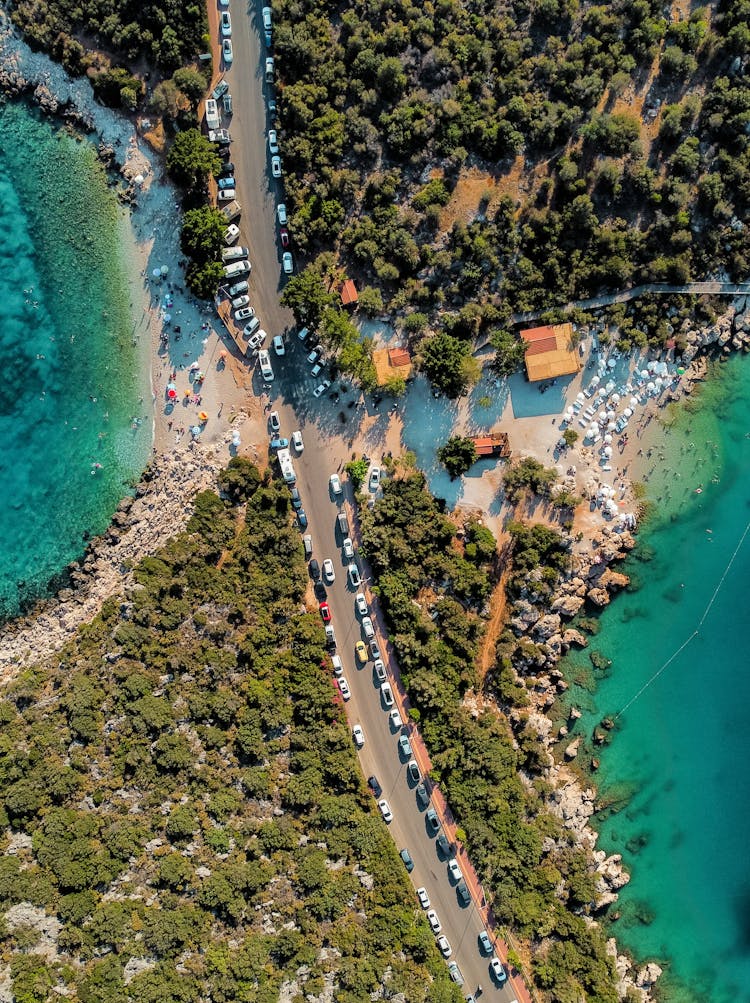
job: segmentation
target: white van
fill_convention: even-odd
[[[217,101],[212,98],[206,99],[205,108],[205,119],[208,130],[219,130],[221,123],[220,116],[218,108]]]
[[[232,279],[239,278],[247,274],[251,271],[251,266],[249,261],[245,259],[233,262],[224,266],[224,274],[227,279]]]
[[[333,668],[334,676],[339,677],[343,675],[343,665],[341,659],[338,655],[332,655],[331,658]]]
[[[247,247],[239,246],[227,248],[221,251],[222,260],[225,264],[234,261],[249,257],[249,250]]]
[[[258,353],[258,362],[262,377],[265,381],[270,382],[274,380],[274,373],[271,364],[269,354],[267,350],[260,350]]]

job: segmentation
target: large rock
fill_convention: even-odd
[[[578,736],[568,745],[564,751],[565,760],[572,760],[577,757],[582,740],[582,736]]]
[[[532,634],[536,640],[547,640],[560,632],[561,620],[558,614],[548,614],[540,618],[535,624],[532,630]]]
[[[662,974],[662,970],[658,964],[651,962],[639,971],[636,977],[636,985],[642,988],[647,989],[651,988]]]
[[[603,607],[609,604],[610,598],[608,591],[604,588],[596,587],[589,590],[587,597],[595,606]]]
[[[563,645],[569,647],[575,645],[581,648],[587,647],[588,641],[583,633],[575,629],[569,628],[564,633],[562,637]]]
[[[552,612],[567,617],[571,617],[575,615],[579,612],[585,601],[583,597],[573,594],[570,594],[557,597],[550,607]]]
[[[599,577],[598,584],[602,587],[604,587],[611,591],[618,590],[627,586],[630,582],[630,578],[626,575],[608,569]]]

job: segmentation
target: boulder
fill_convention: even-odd
[[[564,751],[565,760],[574,760],[578,754],[582,740],[582,736],[578,736],[568,745]]]
[[[663,971],[657,963],[651,962],[638,971],[635,982],[640,988],[647,989],[653,986],[661,975]]]
[[[609,604],[610,598],[608,591],[604,588],[596,587],[589,590],[587,597],[593,604],[599,607],[603,607]]]
[[[546,640],[559,633],[561,623],[559,614],[547,614],[539,619],[535,624],[532,630],[532,635],[538,640]]]
[[[582,648],[587,647],[588,641],[584,634],[575,629],[567,629],[562,636],[563,645],[569,647],[572,645]]]
[[[607,569],[600,577],[598,583],[601,586],[613,591],[626,587],[630,582],[630,578],[626,575]]]
[[[585,599],[577,595],[568,594],[560,596],[554,600],[550,608],[553,613],[568,617],[576,615],[584,604]]]

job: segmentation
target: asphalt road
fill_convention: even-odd
[[[399,851],[407,847],[415,864],[410,877],[415,887],[424,886],[452,948],[451,960],[457,962],[465,980],[463,990],[466,995],[483,986],[484,997],[506,1003],[514,999],[510,987],[497,988],[489,974],[488,959],[480,956],[477,937],[484,924],[474,904],[462,908],[448,876],[447,861],[439,859],[435,839],[427,833],[424,811],[417,804],[414,787],[407,782],[406,761],[400,757],[397,745],[398,733],[391,730],[370,660],[361,668],[355,656],[355,642],[363,637],[354,606],[355,589],[349,585],[336,519],[338,511],[348,511],[351,523],[350,487],[345,483],[344,494],[335,498],[329,489],[329,476],[350,457],[338,417],[339,406],[325,396],[318,402],[311,397],[314,384],[305,357],[307,353],[297,338],[292,315],[277,302],[284,283],[275,207],[283,198],[283,189],[271,178],[266,134],[268,89],[262,77],[266,51],[260,21],[260,3],[250,16],[238,0],[230,0],[234,61],[224,74],[231,87],[234,113],[229,126],[232,137],[231,158],[236,167],[239,200],[242,205],[241,242],[249,246],[253,268],[249,282],[251,301],[269,337],[286,333],[286,354],[280,358],[271,353],[275,376],[268,405],[280,413],[281,435],[291,439],[292,431],[301,427],[306,444],[302,455],[293,455],[298,487],[308,519],[316,560],[333,559],[336,581],[326,587],[339,653],[352,694],[346,706],[350,724],[360,723],[365,733],[365,744],[359,755],[364,776],[376,775],[394,816],[389,828]],[[255,388],[259,394],[263,388],[256,375]],[[283,160],[283,136],[280,143]]]

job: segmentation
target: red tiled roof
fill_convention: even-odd
[[[411,357],[408,351],[402,348],[396,348],[388,350],[388,358],[391,366],[395,367],[408,366],[411,362]]]
[[[533,329],[529,329],[520,332],[520,336],[529,343],[537,342],[544,339],[555,338],[555,327],[551,325],[545,325]]]
[[[528,345],[526,352],[527,355],[533,355],[545,352],[554,351],[558,348],[556,336],[552,336],[530,342]]]
[[[342,304],[349,305],[358,302],[358,293],[355,284],[352,279],[348,279],[343,283],[340,295],[341,297]]]

